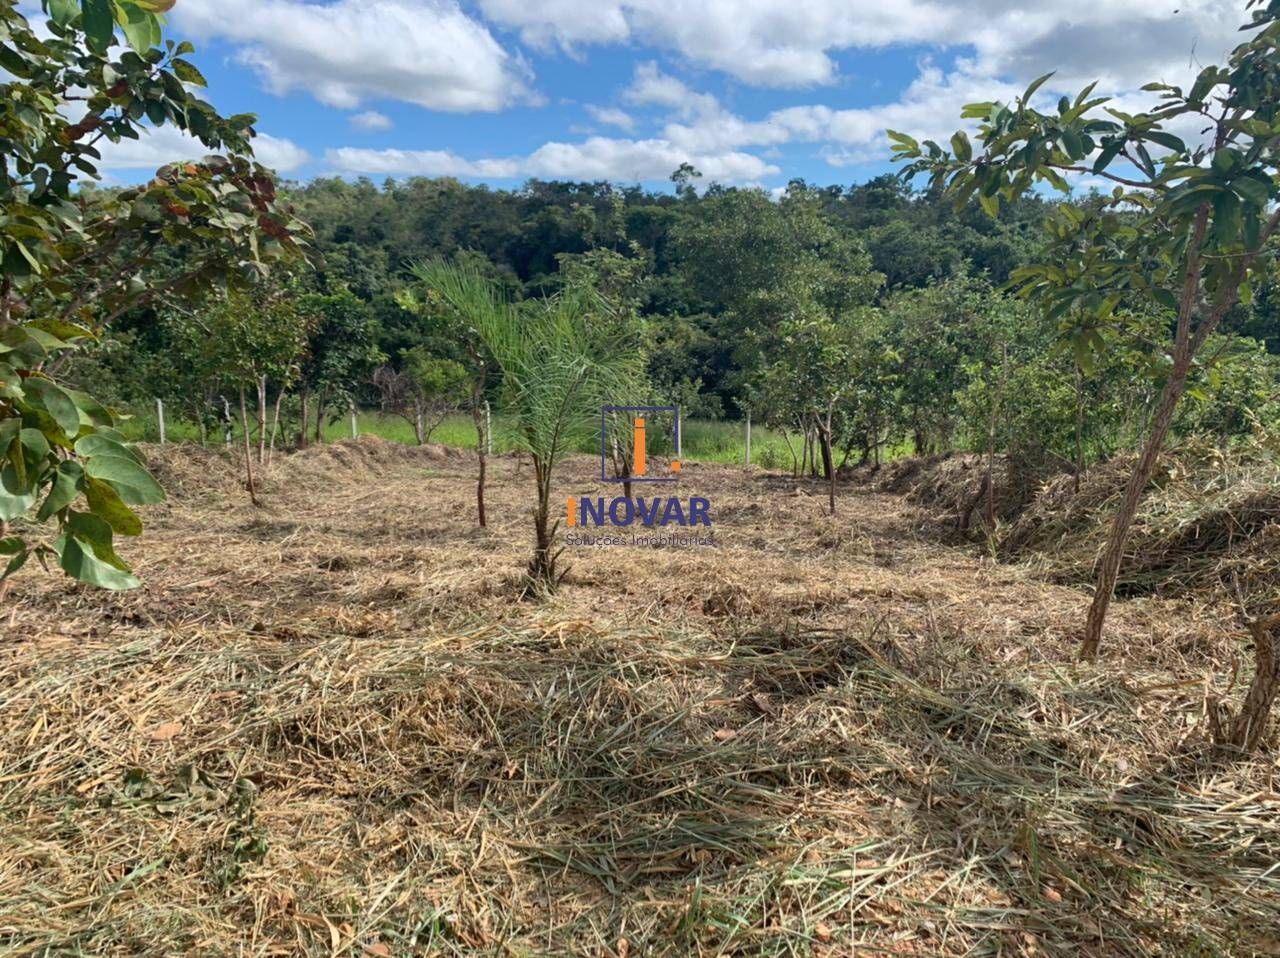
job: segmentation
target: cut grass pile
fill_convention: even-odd
[[[264,509],[251,508],[221,450],[150,450],[173,499],[149,510],[148,550],[136,556],[143,592],[95,593],[39,573],[19,579],[0,617],[0,948],[8,953],[775,955],[919,954],[1254,954],[1274,952],[1280,900],[1280,802],[1270,758],[1223,764],[1202,748],[1205,697],[1225,691],[1224,665],[1238,640],[1216,607],[1152,597],[1118,602],[1106,660],[1090,666],[1067,665],[1088,595],[938,542],[938,521],[896,496],[842,484],[837,517],[825,517],[822,484],[693,463],[680,490],[712,499],[716,549],[576,550],[567,587],[543,605],[520,600],[517,576],[528,552],[530,467],[506,456],[494,463],[490,530],[472,525],[472,456],[364,439],[280,457],[263,483]],[[556,493],[595,494],[590,459],[567,462]]]

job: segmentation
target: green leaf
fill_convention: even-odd
[[[33,460],[38,461],[48,456],[51,450],[50,444],[42,432],[37,429],[29,428],[23,428],[19,435],[19,441]]]
[[[150,474],[135,459],[112,455],[95,455],[87,460],[85,467],[86,474],[109,483],[126,503],[133,505],[155,503],[164,500],[164,491]]]
[[[1221,245],[1233,245],[1240,235],[1241,221],[1241,203],[1236,194],[1227,190],[1223,190],[1215,195],[1213,201],[1214,212],[1212,228],[1215,240]]]
[[[962,131],[957,131],[951,138],[951,145],[956,158],[962,162],[967,163],[972,159],[972,147],[966,134]]]
[[[102,53],[110,46],[114,31],[114,15],[110,0],[81,0],[81,7],[83,15],[83,27],[90,47],[97,52]]]
[[[115,436],[108,435],[105,430],[99,429],[94,432],[86,435],[77,440],[74,446],[75,452],[81,456],[87,458],[104,455],[128,458],[142,465],[143,460],[136,450]]]
[[[181,82],[203,87],[207,86],[207,81],[201,72],[190,62],[180,59],[173,59],[172,64],[173,71]]]
[[[1054,74],[1050,72],[1038,78],[1031,83],[1023,94],[1022,103],[1028,103],[1032,97],[1044,83],[1048,81]]]
[[[100,480],[88,478],[85,485],[86,498],[91,511],[109,524],[113,531],[123,535],[134,536],[140,535],[143,529],[141,520],[123,501],[111,486]]]
[[[1186,151],[1186,145],[1180,138],[1170,133],[1159,130],[1149,130],[1144,133],[1145,138],[1176,153],[1181,153]]]
[[[71,504],[77,497],[80,483],[83,478],[83,471],[79,464],[71,461],[63,461],[58,467],[51,490],[37,513],[37,520],[44,521]]]
[[[51,18],[60,25],[66,25],[81,11],[79,0],[48,0],[48,10]]]
[[[1114,159],[1118,156],[1124,145],[1124,138],[1117,137],[1104,140],[1104,144],[1093,166],[1093,173],[1102,173]]]
[[[31,552],[25,549],[13,557],[7,565],[4,571],[0,576],[0,581],[7,579],[23,567],[30,556]]]
[[[20,481],[17,473],[12,464],[6,464],[0,471],[0,521],[8,521],[25,515],[34,505],[37,499],[37,492],[26,483]]]
[[[74,578],[87,584],[113,590],[124,590],[136,588],[140,585],[139,581],[131,574],[99,559],[96,555],[91,544],[83,543],[73,536],[64,536],[59,539],[56,547],[59,551],[61,568]]]
[[[74,401],[66,392],[50,380],[39,377],[31,377],[24,381],[24,389],[31,404],[49,413],[58,426],[72,440],[78,434],[80,426],[80,413]]]

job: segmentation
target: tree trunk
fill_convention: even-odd
[[[1195,353],[1191,332],[1192,319],[1200,291],[1200,249],[1207,231],[1209,206],[1205,204],[1198,210],[1189,240],[1186,266],[1180,298],[1172,367],[1161,393],[1149,435],[1130,478],[1111,528],[1099,571],[1080,651],[1081,659],[1091,659],[1097,656],[1107,612],[1112,598],[1129,532],[1139,504],[1152,475],[1185,385],[1191,362]],[[1195,338],[1198,343],[1211,332],[1235,296],[1215,303],[1214,313],[1202,325]]]
[[[1226,744],[1247,752],[1256,750],[1269,728],[1271,711],[1280,688],[1280,650],[1277,646],[1280,630],[1280,615],[1275,615],[1263,620],[1249,623],[1248,627],[1253,639],[1255,660],[1255,673],[1239,713],[1235,718]]]
[[[1191,360],[1190,351],[1180,350],[1175,356],[1175,362],[1163,389],[1148,437],[1126,486],[1121,502],[1111,527],[1107,544],[1098,571],[1094,595],[1089,610],[1080,655],[1081,659],[1091,659],[1097,656],[1107,612],[1113,595],[1130,529],[1143,495],[1152,476],[1165,440],[1172,423],[1178,402],[1184,390]]]
[[[820,424],[817,430],[822,460],[822,478],[832,480],[834,473],[834,466],[830,443],[830,428]]]
[[[554,536],[559,522],[552,523],[550,519],[550,464],[543,462],[535,455],[534,460],[534,471],[538,497],[538,504],[534,515],[535,537],[535,549],[529,568],[529,575],[535,587],[551,592],[556,589],[562,576],[557,573],[557,561],[562,550],[555,550]]]
[[[310,390],[304,386],[300,393],[300,424],[298,441],[298,445],[300,449],[307,447],[309,437],[308,435],[310,400]]]
[[[267,465],[270,465],[279,430],[281,406],[284,394],[283,387],[278,392],[274,407],[270,440],[267,453]]]
[[[785,427],[781,429],[782,435],[786,443],[793,462],[792,470],[793,478],[798,477],[799,471],[799,462],[795,448],[792,442],[789,431]]]
[[[478,473],[476,493],[478,522],[481,528],[486,528],[485,493],[488,437],[485,425],[484,412],[477,397],[483,390],[482,385],[473,396],[472,411],[477,437]]]
[[[425,440],[424,427],[424,415],[421,401],[415,399],[414,408],[414,424],[416,444],[420,446],[424,444]]]
[[[252,452],[249,431],[249,426],[245,387],[241,385],[239,395],[244,447],[247,487],[251,502],[255,506],[261,505],[256,496],[252,464]]]
[[[1079,493],[1084,467],[1083,435],[1084,413],[1083,390],[1083,374],[1078,365],[1076,369],[1075,386],[1076,416],[1075,423],[1075,451],[1076,455],[1074,483],[1074,493]]]
[[[267,437],[266,431],[267,383],[267,377],[264,375],[259,377],[257,384],[258,401],[257,406],[257,425],[258,433],[257,454],[259,466],[265,464]]]
[[[827,472],[829,500],[829,513],[834,516],[835,512],[835,485],[836,481],[831,442],[831,436],[832,430],[830,413],[822,431],[824,464]]]

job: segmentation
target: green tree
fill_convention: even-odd
[[[369,383],[373,371],[385,358],[376,345],[377,328],[370,306],[344,287],[328,293],[307,293],[297,298],[297,310],[307,321],[308,336],[299,374],[299,386],[301,403],[299,445],[307,445],[311,411],[314,406],[314,440],[323,443],[327,412],[333,408],[338,416],[355,407],[361,387]]]
[[[277,205],[272,175],[251,160],[252,116],[224,118],[191,91],[205,82],[186,57],[191,46],[161,42],[158,2],[48,0],[49,21],[34,29],[12,0],[0,0],[1,129],[0,196],[0,473],[0,555],[8,556],[5,578],[34,555],[55,558],[64,571],[82,581],[114,589],[138,584],[114,549],[114,535],[139,535],[142,524],[130,506],[157,501],[163,493],[115,428],[115,413],[58,380],[70,354],[98,336],[125,312],[147,302],[180,299],[209,284],[234,284],[263,275],[271,262],[296,251],[298,224]],[[144,119],[153,126],[172,124],[223,155],[167,165],[143,186],[113,192],[77,191],[83,180],[96,178],[97,143],[141,136]],[[38,522],[57,526],[52,542],[38,541]],[[185,251],[180,260],[155,254],[168,247]],[[122,32],[132,49],[117,49],[115,31]]]
[[[1177,312],[1161,403],[1117,519],[1102,570],[1083,651],[1094,655],[1130,520],[1151,473],[1197,353],[1248,284],[1258,256],[1280,224],[1280,215],[1266,209],[1278,192],[1275,177],[1276,106],[1280,83],[1277,42],[1280,8],[1274,2],[1254,13],[1254,37],[1237,48],[1226,67],[1206,67],[1190,90],[1153,83],[1146,88],[1160,94],[1163,104],[1152,112],[1130,115],[1110,108],[1108,119],[1097,114],[1107,98],[1090,98],[1091,88],[1059,102],[1057,114],[1036,111],[1031,99],[1049,77],[1040,78],[1012,106],[988,103],[967,106],[963,115],[980,119],[981,151],[976,154],[963,132],[952,137],[952,152],[893,133],[899,157],[914,160],[907,173],[927,171],[964,201],[975,194],[990,212],[1041,180],[1066,190],[1063,172],[1089,172],[1117,183],[1114,195],[1095,212],[1062,203],[1049,223],[1051,238],[1045,262],[1024,267],[1013,276],[1024,291],[1044,301],[1053,316],[1083,315],[1087,324],[1067,331],[1090,348],[1103,345],[1097,329],[1118,321],[1118,307],[1135,294],[1149,297]],[[1212,127],[1208,142],[1189,145],[1163,127],[1181,117],[1200,118]],[[1151,150],[1165,152],[1157,163]]]
[[[533,461],[535,486],[534,549],[527,573],[535,590],[554,591],[565,575],[558,562],[562,550],[554,545],[559,522],[551,519],[551,488],[556,465],[595,428],[599,409],[636,375],[637,351],[596,319],[601,304],[598,298],[581,289],[568,289],[553,298],[516,304],[505,298],[497,287],[472,268],[453,266],[437,261],[419,266],[415,272],[475,329],[501,369],[504,406],[515,421],[517,440]]]
[[[399,369],[386,364],[374,372],[374,383],[380,393],[383,412],[403,417],[413,426],[417,445],[429,442],[431,434],[466,397],[469,378],[466,368],[456,361],[432,355],[423,345],[400,352]]]
[[[253,471],[253,457],[247,396],[251,390],[257,392],[257,463],[264,464],[267,439],[267,401],[269,385],[274,382],[279,396],[293,383],[307,342],[307,326],[292,297],[282,290],[262,288],[250,291],[234,291],[203,309],[183,317],[173,332],[179,355],[192,358],[195,368],[238,397],[245,457],[246,487],[252,502],[259,505]]]
[[[1102,559],[1080,654],[1096,657],[1132,521],[1152,475],[1196,358],[1239,297],[1249,300],[1253,276],[1262,272],[1260,260],[1280,225],[1278,164],[1280,135],[1280,0],[1250,0],[1249,38],[1235,49],[1225,65],[1205,67],[1189,89],[1154,82],[1144,89],[1160,97],[1160,106],[1134,115],[1109,106],[1088,87],[1073,98],[1062,97],[1053,113],[1034,108],[1035,95],[1051,77],[1041,77],[1013,104],[969,104],[962,115],[979,120],[979,151],[962,131],[952,136],[950,151],[928,140],[922,146],[903,134],[891,133],[899,158],[912,160],[906,173],[927,172],[962,203],[975,196],[990,213],[1042,181],[1066,192],[1065,173],[1086,173],[1115,182],[1114,194],[1095,211],[1062,203],[1049,219],[1050,241],[1039,262],[1015,271],[1012,281],[1043,303],[1052,318],[1084,316],[1084,323],[1066,331],[1090,349],[1105,345],[1099,328],[1125,329],[1119,308],[1136,297],[1153,300],[1171,311],[1170,336],[1158,345],[1165,367],[1161,395],[1135,468],[1123,494]],[[1232,738],[1253,745],[1265,714],[1242,714]],[[1166,127],[1185,118],[1207,130],[1203,140],[1188,144]],[[1280,684],[1280,656],[1268,656],[1272,689]]]

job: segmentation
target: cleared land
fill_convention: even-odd
[[[846,482],[835,518],[823,515],[823,485],[729,467],[688,465],[680,491],[712,498],[718,549],[579,550],[566,589],[545,604],[522,599],[516,576],[528,557],[530,466],[503,456],[491,468],[490,530],[474,527],[472,456],[364,439],[278,458],[264,487],[265,508],[250,507],[228,460],[203,449],[152,451],[172,500],[149,511],[149,548],[136,556],[144,590],[119,596],[83,590],[39,571],[18,580],[0,612],[0,948],[10,953],[483,954],[1280,954],[1280,806],[1273,759],[1225,764],[1202,750],[1204,699],[1222,686],[1241,639],[1221,608],[1146,597],[1118,603],[1104,662],[1084,667],[1070,662],[1088,593],[945,542],[947,524],[897,495]],[[593,492],[586,458],[561,470],[563,494]]]

